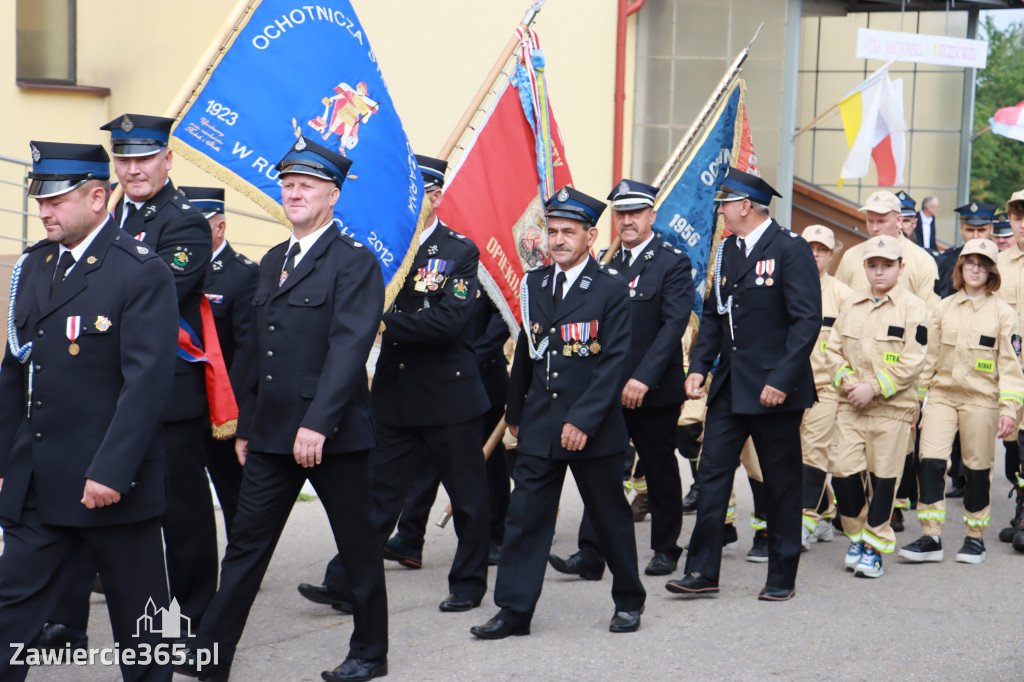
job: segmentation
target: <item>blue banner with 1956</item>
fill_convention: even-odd
[[[280,183],[274,167],[301,134],[354,161],[334,210],[343,231],[370,248],[378,256],[387,284],[400,281],[421,210],[423,187],[417,163],[367,38],[349,1],[262,0],[240,21],[241,28],[225,46],[226,52],[186,105],[173,132],[172,148],[248,197],[286,224],[280,204]]]

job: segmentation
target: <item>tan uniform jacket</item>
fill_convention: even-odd
[[[920,382],[921,392],[927,391],[929,401],[937,401],[955,406],[966,404],[993,407],[998,401],[1000,416],[1009,416],[1018,422],[1024,402],[1024,373],[1018,360],[1021,344],[1017,315],[1009,305],[994,294],[986,293],[971,299],[961,290],[940,302],[929,326],[930,343]]]
[[[845,393],[854,383],[869,383],[875,391],[876,399],[863,413],[908,420],[917,407],[916,392],[919,376],[926,360],[928,319],[925,302],[897,284],[886,297],[876,302],[869,289],[850,296],[830,334],[826,349],[827,362],[842,403],[847,401]]]
[[[902,231],[898,237],[902,247],[905,267],[898,281],[903,287],[926,303],[929,310],[940,300],[934,291],[935,283],[938,277],[938,269],[935,261],[927,252],[912,241],[903,236]],[[835,277],[855,291],[861,291],[870,287],[863,265],[863,252],[867,244],[867,240],[853,246],[844,253],[836,272]]]
[[[829,336],[843,306],[853,292],[848,286],[826,273],[821,279],[822,305],[822,311],[823,319],[817,342],[811,356],[811,363],[817,393],[820,400],[837,400],[837,394],[832,385],[832,374],[829,370],[826,358],[826,348]]]
[[[1016,244],[1005,251],[999,253],[998,260],[998,267],[1001,280],[1000,288],[995,293],[1012,307],[1019,320],[1024,312],[1024,254]]]

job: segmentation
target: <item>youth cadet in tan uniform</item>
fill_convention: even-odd
[[[829,452],[835,436],[838,399],[826,361],[827,340],[843,306],[853,292],[849,287],[826,272],[836,249],[835,234],[824,225],[810,225],[803,231],[802,236],[810,244],[820,275],[823,320],[817,344],[811,355],[811,361],[818,401],[805,411],[801,426],[801,441],[803,460],[803,522],[802,545],[806,551],[812,542],[831,541],[834,532],[831,523],[820,524],[821,516],[818,510],[826,484],[829,467]],[[827,504],[831,505],[831,490]]]
[[[1024,377],[1019,360],[1021,345],[1017,315],[1009,305],[993,293],[1000,288],[997,245],[986,239],[971,239],[964,246],[951,274],[955,294],[946,298],[936,308],[928,330],[932,340],[920,383],[919,397],[928,396],[922,422],[919,476],[920,499],[917,512],[924,533],[918,540],[899,550],[900,557],[912,562],[942,561],[943,553],[940,537],[946,514],[944,478],[950,462],[950,448],[959,430],[966,481],[963,503],[967,537],[955,557],[958,562],[978,564],[985,560],[984,533],[990,522],[990,474],[995,457],[995,441],[1014,433],[1024,405]]]
[[[903,269],[901,244],[907,241],[882,234],[869,239],[860,251],[871,286],[851,295],[831,331],[826,348],[827,362],[840,397],[838,418],[839,444],[832,474],[844,531],[851,541],[845,562],[856,576],[875,578],[883,576],[881,555],[895,551],[895,534],[890,525],[896,489],[903,471],[908,435],[917,410],[916,391],[918,378],[924,366],[927,344],[927,313],[925,303],[897,283]],[[871,475],[870,487],[865,485],[865,472]]]

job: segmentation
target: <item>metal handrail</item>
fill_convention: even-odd
[[[0,208],[0,211],[14,213],[22,215],[22,243],[28,243],[28,218],[30,214],[28,211],[28,196],[26,191],[22,191],[22,206],[20,212],[12,209]],[[0,154],[0,162],[15,164],[24,167],[24,173],[23,180],[20,186],[23,190],[27,189],[29,182],[29,170],[33,164],[29,161]],[[18,183],[4,180],[0,180],[4,184],[19,186]]]

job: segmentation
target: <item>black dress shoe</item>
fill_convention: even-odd
[[[60,623],[46,623],[37,641],[37,647],[41,650],[62,650],[69,644],[72,651],[83,650],[88,647],[88,638],[86,632]]]
[[[634,632],[639,629],[643,608],[639,610],[625,611],[616,611],[613,616],[610,622],[609,631],[613,633],[625,633]]]
[[[764,601],[785,601],[791,599],[795,594],[795,589],[790,589],[767,586],[767,584],[760,592],[757,599]]]
[[[184,652],[184,661],[173,665],[174,672],[181,675],[198,679],[202,682],[229,682],[231,664],[207,664],[199,667],[195,653],[191,648],[186,648]]]
[[[479,606],[481,602],[481,599],[474,600],[452,593],[447,596],[440,604],[439,609],[444,612],[463,612]]]
[[[575,553],[567,559],[563,559],[553,554],[549,555],[549,564],[557,571],[566,574],[579,576],[585,580],[590,580],[594,581],[603,579],[604,565],[596,566],[586,564],[579,553]]]
[[[382,552],[384,559],[397,562],[401,565],[413,569],[418,569],[422,568],[422,549],[418,550],[403,541],[400,536],[396,534],[389,539],[383,548]]]
[[[347,657],[341,664],[331,671],[325,671],[321,672],[322,679],[328,682],[353,682],[369,680],[388,675],[388,664],[386,658],[372,660]]]
[[[679,580],[674,580],[666,582],[666,589],[670,592],[689,597],[694,597],[717,596],[719,592],[719,587],[717,582],[713,581],[699,573],[691,573]]]
[[[329,605],[333,608],[345,614],[350,614],[354,613],[354,604],[346,599],[339,593],[324,585],[318,586],[306,583],[302,583],[297,588],[300,594],[307,599],[315,603],[320,604]]]
[[[662,552],[656,552],[645,569],[645,574],[649,575],[658,576],[668,575],[674,572],[677,567],[677,560],[672,558],[669,554]]]
[[[695,514],[697,510],[700,491],[700,485],[695,482],[690,488],[682,503],[683,513],[686,515]]]
[[[496,542],[491,542],[489,546],[488,559],[488,566],[495,566],[499,564],[501,549],[500,544]]]
[[[492,640],[503,639],[509,636],[524,636],[530,634],[530,624],[515,626],[501,619],[500,616],[495,616],[484,625],[471,627],[469,632],[478,638]]]

